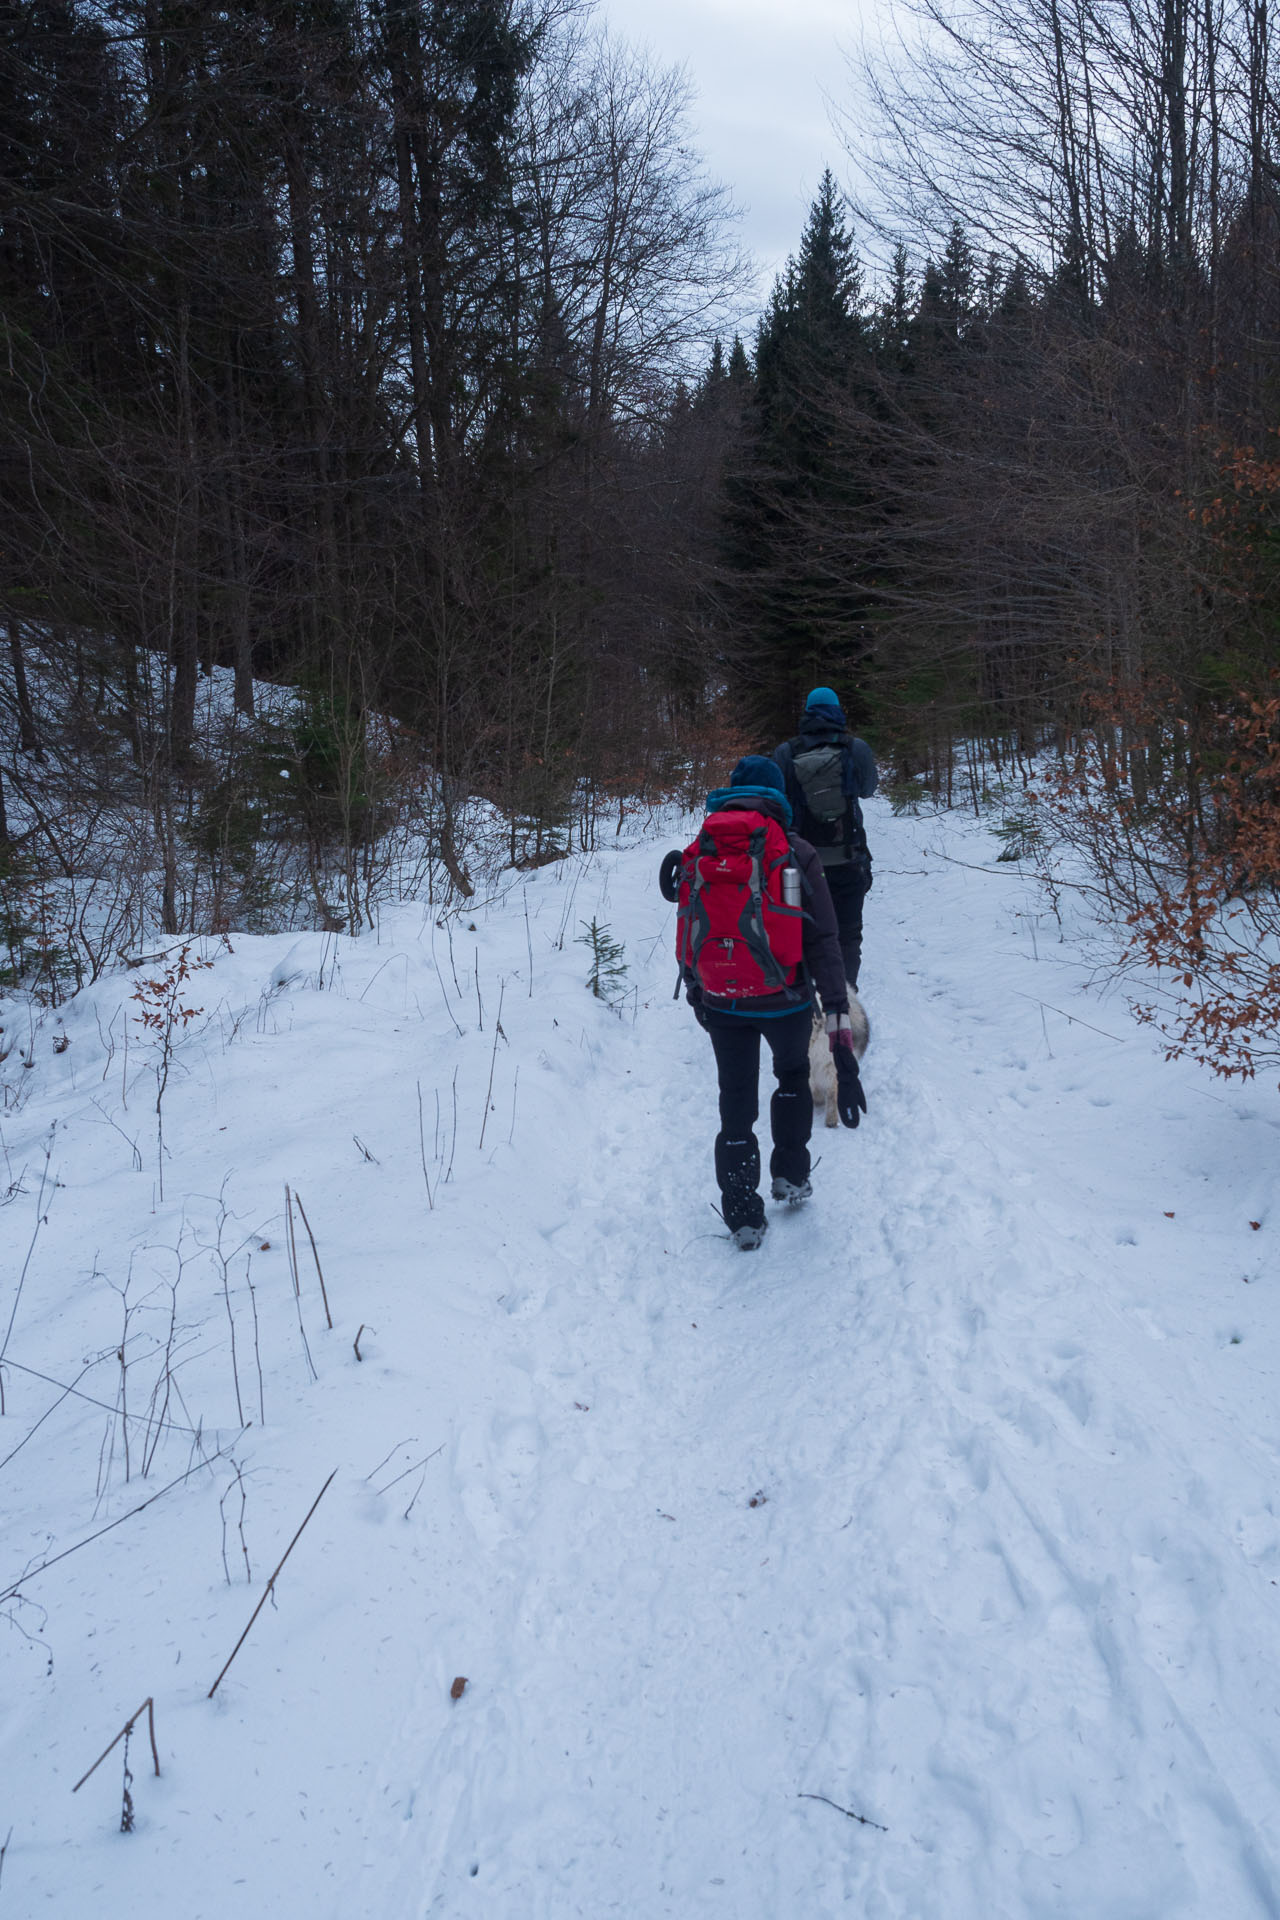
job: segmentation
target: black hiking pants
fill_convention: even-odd
[[[870,887],[869,857],[863,855],[846,862],[825,866],[824,873],[836,913],[838,932],[848,983],[853,989],[857,986],[861,959],[863,932],[863,904]]]
[[[731,1232],[744,1225],[758,1225],[764,1221],[764,1205],[758,1190],[761,1170],[760,1153],[753,1129],[759,1113],[760,1038],[768,1040],[777,1085],[770,1102],[771,1152],[770,1173],[800,1186],[808,1177],[811,1165],[808,1146],[813,1120],[808,1053],[812,1024],[811,1007],[778,1017],[754,1019],[707,1012],[706,1021],[718,1067],[720,1127],[715,1143],[715,1167],[725,1221]]]

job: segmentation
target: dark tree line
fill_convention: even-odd
[[[1143,793],[1172,751],[1190,773],[1216,706],[1263,682],[1276,665],[1277,584],[1258,465],[1280,454],[1280,153],[1268,1],[1132,0],[918,0],[893,60],[881,55],[862,71],[845,130],[866,187],[854,219],[828,179],[758,330],[752,391],[727,479],[718,599],[728,641],[723,668],[764,728],[785,725],[806,683],[828,679],[847,688],[857,715],[901,769],[949,785],[956,736],[979,737],[1019,757],[1047,737],[1065,745],[1108,698],[1117,709],[1114,763]],[[1166,704],[1169,724],[1135,725],[1137,687]],[[1241,491],[1246,468],[1262,503],[1254,513]],[[877,263],[874,274],[856,258],[855,230]],[[1242,508],[1224,521],[1224,493]]]
[[[1014,825],[1042,848],[1069,847],[1075,880],[1119,926],[1119,953],[1162,974],[1144,1013],[1183,1051],[1230,1075],[1274,1059],[1280,1014],[1280,787],[1280,104],[1265,0],[913,0],[894,55],[865,66],[846,128],[863,184],[856,228],[878,266],[874,290],[855,257],[852,215],[828,179],[760,326],[724,476],[719,560],[707,583],[724,641],[720,667],[765,737],[788,726],[807,683],[833,682],[901,780],[978,806],[1009,763],[1028,781],[1039,749],[1057,746],[1056,772]]]
[[[917,0],[896,53],[864,71],[848,137],[868,186],[852,210],[828,176],[750,343],[702,357],[738,279],[722,199],[689,153],[682,83],[600,35],[580,0],[298,0],[273,8],[171,0],[28,0],[0,8],[0,612],[7,622],[0,830],[10,861],[68,874],[95,840],[85,822],[125,800],[148,818],[160,920],[171,930],[237,914],[266,883],[254,836],[295,832],[316,914],[352,925],[393,787],[429,791],[431,845],[458,888],[469,885],[458,810],[477,793],[506,809],[513,860],[562,848],[573,808],[586,835],[601,795],[653,788],[739,728],[767,742],[788,728],[807,685],[832,682],[886,759],[951,796],[961,739],[976,800],[979,745],[1022,762],[1047,738],[1069,753],[1090,729],[1104,769],[1142,804],[1174,782],[1204,835],[1203,769],[1223,760],[1219,714],[1264,689],[1275,663],[1280,321],[1280,163],[1268,0]],[[238,718],[212,749],[196,710],[212,667],[232,673]],[[301,690],[289,722],[252,713],[264,680]]]
[[[202,0],[10,0],[0,12],[0,607],[7,625],[13,758],[0,772],[0,824],[21,812],[23,848],[51,855],[51,763],[111,797],[130,791],[152,812],[167,929],[197,912],[180,878],[192,845],[230,848],[263,756],[254,681],[302,688],[306,718],[266,746],[310,793],[310,825],[356,849],[375,824],[370,715],[397,723],[397,748],[434,778],[440,850],[460,884],[467,878],[450,822],[455,799],[478,791],[528,821],[536,850],[580,783],[642,787],[700,723],[706,696],[686,534],[709,457],[671,409],[680,374],[740,281],[722,191],[707,183],[689,147],[684,84],[601,35],[580,0],[295,0],[269,7]],[[213,667],[229,669],[242,725],[218,765],[195,737],[198,692]]]

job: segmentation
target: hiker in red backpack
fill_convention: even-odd
[[[758,1116],[760,1038],[769,1042],[777,1085],[770,1104],[772,1198],[795,1206],[811,1197],[809,1140],[814,1117],[808,1069],[815,985],[823,1000],[829,1042],[837,1069],[839,1114],[845,1126],[856,1127],[866,1109],[850,1027],[846,981],[832,901],[818,856],[808,843],[789,832],[792,811],[775,761],[755,754],[738,761],[727,786],[708,795],[707,818],[695,843],[664,860],[659,883],[666,898],[679,903],[677,950],[688,1000],[712,1041],[719,1077],[720,1129],[715,1141],[715,1168],[727,1227],[740,1250],[758,1248],[768,1225],[760,1192],[760,1152],[753,1129]]]

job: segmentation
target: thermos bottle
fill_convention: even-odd
[[[782,898],[784,906],[797,909],[801,906],[802,886],[799,868],[790,862],[782,870]]]

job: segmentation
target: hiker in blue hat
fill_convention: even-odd
[[[851,733],[835,691],[822,685],[808,693],[798,734],[777,748],[773,757],[783,775],[786,795],[792,807],[796,828],[817,851],[835,909],[849,988],[857,988],[862,953],[863,903],[872,883],[872,864],[859,801],[875,793],[879,776],[873,754],[865,742]]]

